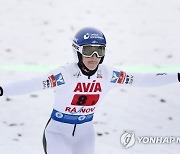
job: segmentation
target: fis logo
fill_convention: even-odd
[[[122,71],[121,72],[113,71],[113,74],[111,80],[112,83],[122,83],[120,84],[124,83],[124,81],[126,77],[126,73]]]
[[[111,80],[112,83],[129,84],[132,84],[133,82],[133,77],[134,79],[133,75],[128,75],[124,72],[123,71],[117,72],[118,71],[113,71],[113,74]]]
[[[102,78],[102,74],[101,70],[98,70],[97,73],[97,78]]]
[[[51,75],[49,78],[51,85],[51,87],[54,87],[59,86],[63,84],[65,84],[65,82],[62,74],[60,73],[56,75]]]

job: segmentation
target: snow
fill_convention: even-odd
[[[160,72],[165,70],[168,72],[177,72],[179,67],[180,31],[180,0],[131,0],[92,0],[86,2],[82,0],[9,0],[0,0],[0,83],[7,83],[42,74],[51,69],[47,65],[54,67],[74,60],[74,56],[72,53],[71,42],[74,35],[79,29],[85,26],[93,26],[102,30],[106,36],[108,44],[106,57],[104,63],[129,70],[145,72],[150,68],[150,71]],[[180,108],[179,95],[180,87],[177,82],[166,86],[153,88],[117,88],[110,91],[101,104],[95,116],[94,123],[95,129],[97,134],[96,139],[96,154],[107,154],[111,153],[116,154],[145,154],[176,154],[180,152],[180,148],[179,144],[136,144],[132,147],[128,149],[124,149],[120,143],[120,137],[124,131],[134,131],[136,136],[180,136]],[[54,98],[51,90],[31,93],[22,96],[0,97],[0,154],[32,154],[36,153],[43,154],[43,150],[41,141],[44,128],[49,118],[52,108]],[[35,70],[25,68],[33,65],[42,68]],[[7,66],[20,66],[20,68],[11,69]],[[2,66],[7,67],[3,70]]]

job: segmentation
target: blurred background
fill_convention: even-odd
[[[41,75],[57,67],[76,60],[73,53],[71,45],[73,37],[78,30],[87,26],[92,26],[98,28],[105,34],[107,41],[107,51],[104,63],[124,70],[136,72],[164,72],[177,73],[180,68],[179,57],[180,41],[180,1],[176,0],[95,0],[88,1],[78,0],[0,0],[0,84],[8,83],[23,79]],[[174,83],[166,86],[153,88],[128,88],[122,87],[112,90],[101,103],[95,115],[94,124],[96,132],[96,154],[107,154],[111,153],[118,154],[145,154],[176,154],[180,152],[180,144],[135,144],[132,148],[124,149],[120,143],[120,137],[125,130],[129,130],[134,131],[137,136],[180,136],[180,103],[179,98],[180,87],[178,83]],[[31,93],[21,96],[0,97],[0,153],[5,154],[32,154],[36,153],[43,154],[41,140],[44,128],[51,113],[54,99],[52,90]]]

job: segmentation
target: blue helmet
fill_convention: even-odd
[[[78,54],[79,61],[80,60],[82,59],[80,58],[82,53],[81,52],[81,46],[86,45],[104,45],[106,48],[106,39],[103,33],[99,30],[95,28],[91,27],[86,27],[81,29],[75,34],[72,45],[74,52],[75,50]],[[103,57],[101,62],[99,63],[103,63],[102,62],[104,58],[105,57]]]
[[[104,34],[99,30],[95,28],[89,27],[85,27],[87,28],[84,28],[80,30],[76,33],[74,38],[73,41],[75,43],[79,46],[93,44],[103,45],[106,46],[106,40]]]

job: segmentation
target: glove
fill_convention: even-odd
[[[0,85],[0,96],[4,95],[3,94],[3,89]]]

